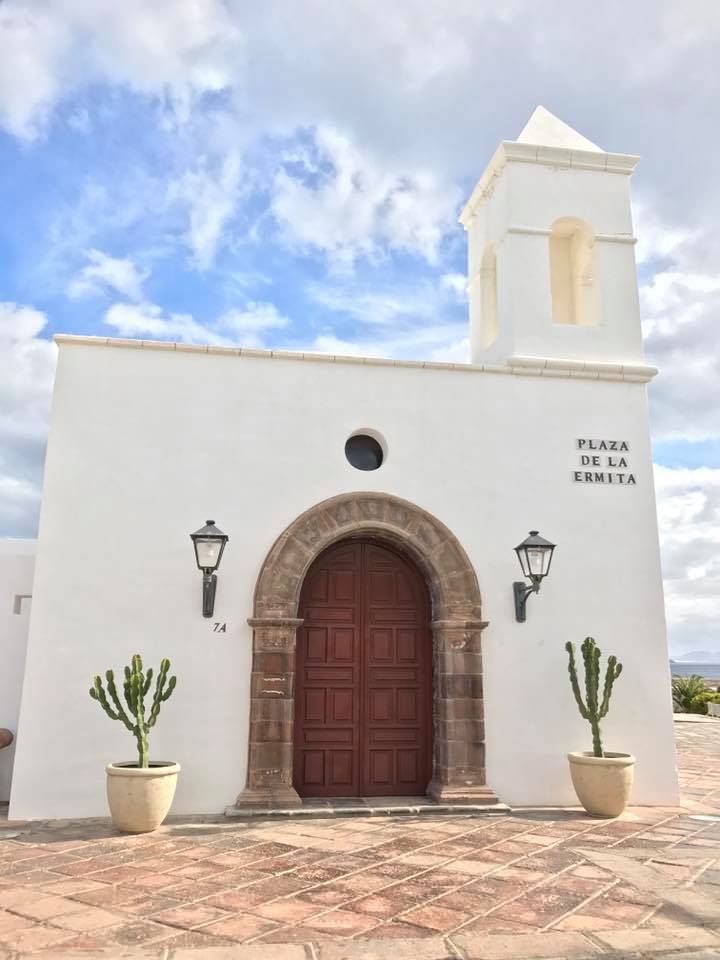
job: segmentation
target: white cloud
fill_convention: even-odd
[[[461,331],[465,327],[450,323],[429,326],[408,331],[391,333],[373,338],[360,337],[352,339],[347,339],[330,332],[320,334],[308,345],[299,343],[298,348],[316,352],[338,355],[421,360],[447,360],[453,362],[468,362],[468,356],[461,357],[463,342],[467,350],[467,340],[462,340]]]
[[[660,367],[660,375],[649,389],[653,434],[657,438],[679,438],[697,440],[720,436],[717,412],[720,407],[720,355],[717,348],[720,317],[720,279],[710,266],[704,271],[707,249],[712,247],[712,239],[703,231],[674,230],[670,225],[665,229],[659,217],[646,214],[646,222],[652,223],[644,254],[647,261],[657,260],[663,264],[640,286],[640,302],[647,358]]]
[[[656,466],[655,473],[667,616],[674,649],[679,652],[695,649],[720,649],[720,518],[720,468],[676,469]]]
[[[160,306],[150,303],[144,302],[138,304],[118,303],[111,306],[105,314],[105,323],[115,329],[121,336],[136,337],[147,335],[152,338],[192,343],[203,343],[216,345],[229,344],[229,339],[218,335],[208,327],[196,321],[190,314],[178,313],[165,313]]]
[[[50,109],[61,94],[63,75],[63,62],[71,42],[72,28],[49,10],[44,11],[37,4],[11,3],[0,4],[0,121],[11,134],[26,139],[33,139]]]
[[[3,375],[0,379],[0,527],[7,536],[34,536],[40,499],[41,479],[50,403],[56,358],[55,345],[41,336],[47,324],[47,316],[32,307],[6,302],[0,304],[0,353],[3,357]]]
[[[440,244],[446,233],[455,226],[455,212],[461,195],[455,186],[439,181],[428,169],[398,172],[387,169],[368,153],[360,151],[348,137],[329,127],[321,127],[314,131],[313,149],[303,154],[294,151],[287,156],[288,164],[275,177],[271,210],[282,227],[287,241],[294,245],[323,252],[335,266],[349,267],[361,256],[377,258],[390,249],[414,253],[433,263],[437,260]]]
[[[189,171],[169,185],[168,198],[171,203],[179,203],[186,207],[189,222],[185,238],[193,253],[193,260],[198,269],[207,269],[212,263],[223,237],[223,230],[236,208],[240,195],[241,164],[239,154],[231,152],[225,156],[216,169],[210,169],[207,157],[201,157],[195,170]]]
[[[79,88],[105,81],[165,98],[181,116],[195,97],[230,85],[243,51],[242,32],[220,0],[125,0],[120,5],[112,0],[65,0],[60,6],[52,0],[6,0],[0,7],[0,119],[11,133],[24,138],[36,137],[57,100]]]
[[[243,345],[250,347],[262,347],[265,343],[262,335],[268,331],[286,329],[290,324],[289,319],[279,313],[274,304],[249,302],[243,310],[233,309],[220,316],[217,321],[217,327],[242,340]]]
[[[73,279],[68,286],[67,293],[71,298],[80,298],[99,295],[110,291],[122,294],[131,300],[138,301],[143,299],[142,285],[149,275],[149,270],[142,271],[128,258],[115,258],[95,249],[86,251],[88,262]]]
[[[105,323],[122,336],[154,338],[164,340],[225,346],[263,347],[262,334],[269,331],[283,329],[290,325],[290,320],[279,313],[273,304],[250,302],[244,308],[228,311],[211,322],[203,323],[196,320],[190,313],[167,313],[158,305],[146,302],[137,304],[117,303],[109,308],[105,315]]]

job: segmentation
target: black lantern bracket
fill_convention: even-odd
[[[202,613],[204,618],[211,618],[214,613],[214,608],[217,586],[217,577],[215,572],[218,568],[226,545],[229,539],[215,524],[213,520],[208,520],[204,526],[190,535],[194,548],[197,566],[203,574],[202,597]]]
[[[538,530],[532,530],[526,539],[515,548],[523,574],[530,581],[529,585],[523,581],[514,581],[513,586],[515,617],[517,622],[526,622],[526,604],[531,594],[539,592],[543,580],[549,572],[555,545],[539,535]]]
[[[528,586],[524,581],[515,581],[513,585],[515,612],[516,622],[526,622],[526,606],[529,596],[533,593],[539,592],[540,584],[533,583]]]

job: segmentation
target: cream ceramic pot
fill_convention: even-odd
[[[140,768],[132,763],[111,763],[106,766],[107,780],[107,797],[114,826],[123,831],[133,833],[149,832],[157,828],[167,816],[174,797],[180,765],[172,762],[152,761],[148,768]]]
[[[595,757],[592,753],[580,752],[570,752],[568,756],[572,781],[577,795],[582,805],[590,815],[600,817],[617,817],[623,812],[629,800],[633,782],[635,757],[629,754],[608,752],[602,757]]]

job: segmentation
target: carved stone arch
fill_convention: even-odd
[[[317,557],[332,544],[351,537],[370,537],[394,546],[413,559],[425,577],[432,601],[433,661],[433,719],[434,731],[433,776],[427,793],[442,802],[496,803],[496,796],[485,784],[481,633],[486,624],[481,618],[481,596],[475,570],[455,535],[438,519],[409,501],[387,494],[358,492],[340,495],[318,503],[295,519],[273,544],[261,568],[256,585],[253,616],[248,621],[253,628],[253,665],[251,683],[250,740],[247,785],[236,800],[238,806],[287,806],[301,803],[292,785],[295,649],[300,595],[306,572]]]

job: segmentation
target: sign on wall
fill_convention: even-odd
[[[630,468],[629,445],[627,441],[580,438],[576,440],[578,452],[578,464],[580,468],[573,471],[573,482],[614,485],[636,485],[637,481]]]

